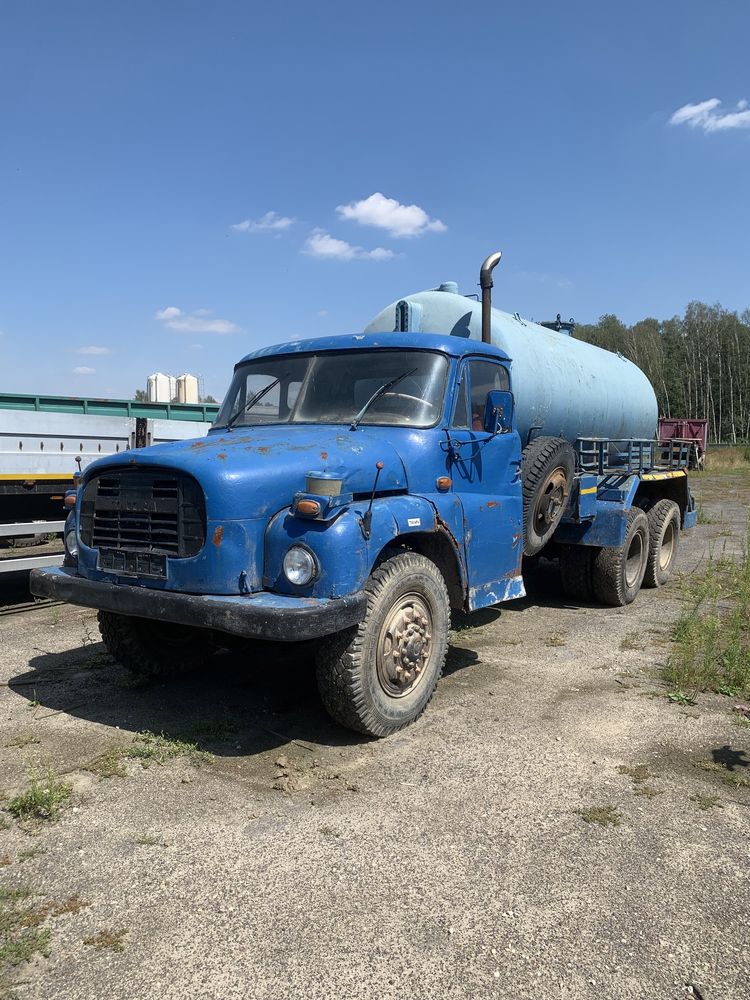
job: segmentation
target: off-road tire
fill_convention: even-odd
[[[619,607],[632,603],[638,593],[643,581],[649,554],[649,521],[644,511],[637,507],[632,507],[627,513],[627,518],[625,539],[621,547],[602,547],[593,559],[592,578],[594,595],[599,602],[612,606]]]
[[[323,704],[334,720],[352,730],[375,737],[384,737],[415,721],[424,711],[432,697],[444,667],[450,623],[450,607],[447,589],[442,574],[432,561],[417,553],[402,552],[387,559],[375,568],[365,586],[367,594],[367,609],[363,622],[324,640],[317,653],[317,682]],[[405,694],[394,696],[387,692],[379,676],[377,652],[387,622],[401,602],[414,594],[430,611],[431,621],[429,654],[418,682]]]
[[[672,574],[679,546],[681,518],[679,506],[673,501],[666,499],[661,499],[647,512],[650,540],[649,555],[643,582],[643,587],[654,588],[661,587],[667,583]]]
[[[576,601],[590,602],[594,599],[593,580],[593,560],[599,550],[595,547],[582,545],[560,545],[559,562],[562,586],[564,594],[569,598]]]
[[[523,451],[521,465],[523,509],[523,550],[525,555],[531,556],[541,551],[551,538],[560,522],[567,506],[575,471],[575,454],[571,444],[562,438],[540,437],[531,442]],[[553,491],[559,499],[550,505],[549,501]],[[554,486],[555,479],[559,484]]]
[[[203,629],[100,611],[98,615],[98,623],[103,642],[111,656],[131,673],[141,677],[166,678],[178,676],[196,669],[204,664],[216,650],[208,632]]]

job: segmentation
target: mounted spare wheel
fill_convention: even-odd
[[[540,437],[531,442],[523,451],[521,463],[524,534],[524,555],[531,556],[541,551],[554,533],[566,509],[575,472],[575,454],[571,445],[562,438]]]

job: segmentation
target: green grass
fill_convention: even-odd
[[[31,960],[36,954],[48,955],[51,935],[50,930],[40,926],[48,915],[45,908],[35,907],[31,901],[33,894],[29,889],[0,886],[0,972],[8,967],[16,967]]]
[[[577,814],[587,823],[600,825],[604,827],[611,826],[619,826],[621,823],[621,815],[615,806],[608,805],[603,806],[592,806],[586,807],[576,810]]]
[[[731,769],[724,764],[716,761],[708,760],[703,760],[695,763],[696,768],[715,774],[727,785],[736,789],[746,789],[750,788],[750,774],[743,771]]]
[[[671,699],[681,704],[693,703],[699,693],[710,690],[730,695],[750,695],[750,527],[746,534],[744,553],[739,557],[710,558],[708,565],[701,575],[689,579],[684,586],[685,609],[676,624],[673,633],[673,647],[664,671],[664,678],[672,692]]]
[[[29,961],[37,954],[48,956],[52,931],[42,926],[49,917],[76,913],[89,904],[74,895],[61,903],[38,903],[34,901],[36,894],[28,888],[0,885],[0,976],[9,968],[14,968]],[[0,987],[4,984],[0,977]]]
[[[715,519],[705,511],[703,505],[699,503],[697,510],[698,515],[697,519],[697,523],[701,525],[711,525],[716,523]]]
[[[57,819],[71,795],[72,787],[69,783],[62,781],[50,766],[43,777],[33,770],[30,774],[29,786],[26,791],[10,799],[5,808],[19,820],[53,821]]]
[[[211,760],[211,754],[200,749],[196,743],[169,737],[163,733],[158,734],[145,731],[137,734],[132,744],[116,748],[106,753],[88,765],[86,769],[104,778],[128,776],[125,761],[132,760],[139,762],[145,769],[153,764],[162,765],[168,761],[178,758],[184,758],[195,767]]]

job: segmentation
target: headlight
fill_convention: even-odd
[[[74,522],[69,527],[66,523],[64,534],[64,542],[66,553],[73,558],[77,558],[78,552],[75,523]]]
[[[318,570],[317,562],[312,552],[303,546],[295,545],[288,550],[283,561],[283,570],[288,580],[293,584],[299,586],[307,585],[317,576]]]

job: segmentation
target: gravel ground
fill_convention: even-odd
[[[47,907],[48,953],[9,970],[5,988],[24,998],[187,1000],[362,998],[699,998],[725,1000],[750,998],[750,901],[748,871],[750,789],[732,787],[700,762],[727,763],[738,775],[750,774],[750,727],[739,725],[733,699],[705,694],[694,707],[668,702],[658,676],[680,608],[680,585],[642,594],[628,609],[575,606],[561,598],[554,565],[542,563],[531,582],[531,598],[456,622],[446,675],[424,719],[399,735],[375,743],[355,738],[328,721],[316,697],[309,652],[262,647],[251,656],[219,656],[203,676],[135,688],[102,648],[92,613],[62,605],[1,618],[0,787],[10,796],[25,786],[29,768],[53,766],[74,788],[58,822],[34,826],[0,813],[0,884],[31,889],[36,906]],[[739,551],[750,494],[749,477],[732,472],[702,488],[704,509],[721,520],[683,537],[680,574],[696,572],[712,548]],[[100,777],[100,758],[145,730],[196,743],[211,756],[184,755],[146,767],[134,759],[120,764],[121,776]],[[609,809],[617,824],[588,823],[580,811]],[[88,905],[61,907],[72,896]]]

